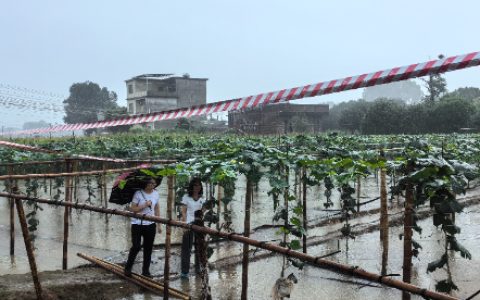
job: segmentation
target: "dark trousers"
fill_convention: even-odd
[[[149,269],[151,261],[151,257],[156,230],[156,223],[149,225],[142,225],[132,224],[131,229],[132,243],[125,268],[125,270],[131,271],[136,257],[141,248],[141,239],[143,236],[143,261],[142,274],[149,274]]]
[[[190,266],[190,262],[192,246],[194,245],[194,237],[195,235],[193,231],[189,230],[183,234],[182,240],[181,257],[181,272],[185,274],[189,273]],[[195,270],[198,274],[199,270],[199,263],[198,258],[196,253],[198,249],[195,249]]]

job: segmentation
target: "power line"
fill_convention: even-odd
[[[102,109],[91,110],[82,108],[70,108],[64,105],[64,100],[68,99],[69,97],[62,95],[44,91],[16,86],[8,84],[0,83],[0,105],[8,107],[12,106],[21,108],[24,111],[44,111],[42,112],[52,111],[55,113],[61,113],[74,112],[77,114],[95,114],[106,110]]]
[[[104,109],[91,110],[79,108],[69,108],[69,106],[57,105],[50,103],[41,101],[37,101],[26,98],[18,97],[13,97],[10,95],[5,95],[0,92],[0,105],[2,106],[19,108],[23,111],[42,111],[46,112],[51,111],[57,113],[75,112],[75,114],[97,114],[98,112],[107,111]]]
[[[32,89],[23,87],[15,86],[10,84],[0,83],[0,88],[8,89],[13,90],[31,93],[32,94],[43,95],[55,98],[61,98],[63,99],[68,98],[65,95],[48,92],[40,90]]]

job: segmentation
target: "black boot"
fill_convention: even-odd
[[[130,277],[132,273],[132,269],[135,259],[136,255],[135,251],[130,251],[129,254],[127,261],[124,268],[124,274],[129,277]]]

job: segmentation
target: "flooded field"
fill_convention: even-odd
[[[382,247],[377,229],[379,217],[376,213],[365,214],[351,221],[356,238],[347,240],[342,238],[339,230],[344,223],[335,222],[327,226],[314,226],[322,221],[335,217],[335,212],[322,212],[324,200],[323,189],[314,187],[308,190],[308,195],[309,243],[308,254],[318,256],[340,250],[341,252],[328,258],[348,265],[357,266],[374,273],[380,273],[382,266]],[[68,264],[69,268],[85,264],[85,260],[76,256],[77,251],[106,259],[117,263],[123,263],[130,245],[129,219],[121,216],[108,216],[91,212],[74,210],[71,215]],[[298,279],[292,293],[291,299],[400,299],[401,291],[306,265],[302,270],[290,266],[285,274],[294,273]],[[478,230],[480,222],[480,206],[478,202],[466,208],[464,213],[457,216],[456,223],[463,229],[457,238],[472,254],[472,260],[467,260],[456,254],[450,265],[454,281],[460,289],[454,295],[464,298],[472,294],[478,289],[475,272],[480,266],[480,247]],[[213,268],[210,273],[210,282],[214,299],[239,299],[241,291],[241,259],[237,257],[241,252],[241,244],[223,241],[212,245],[215,251],[210,260]],[[60,270],[62,261],[63,217],[64,209],[42,205],[43,211],[39,212],[40,223],[35,242],[38,271]],[[419,258],[414,260],[414,277],[411,283],[433,290],[437,280],[446,278],[446,273],[442,270],[426,274],[427,264],[439,258],[443,250],[443,233],[432,225],[431,217],[419,222],[423,230],[422,236],[414,235],[414,239],[422,245]],[[249,269],[249,299],[269,299],[272,286],[280,274],[283,258],[277,255],[271,255],[264,251],[258,251],[253,254]],[[0,275],[29,273],[29,268],[19,225],[16,224],[16,244],[14,257],[9,256],[9,214],[8,201],[0,199],[0,237],[2,241],[0,248]],[[274,228],[260,228],[263,224],[272,224],[273,207],[272,200],[267,196],[268,182],[262,181],[255,195],[252,210],[252,228],[258,228],[252,234],[253,238],[266,241],[281,239]],[[403,241],[398,238],[403,231],[403,227],[392,227],[390,231],[388,263],[384,266],[390,274],[402,274]],[[233,229],[241,234],[243,228],[244,198],[245,188],[243,180],[238,180],[235,200],[231,205],[233,213]],[[163,233],[157,236],[151,273],[158,276],[163,273],[163,244],[165,237]],[[197,296],[201,286],[200,280],[192,275],[189,280],[173,279],[171,285]],[[362,182],[362,202],[378,196],[378,186],[374,177]],[[172,251],[171,272],[179,272],[179,253],[180,231],[173,229],[173,241],[175,245]],[[401,217],[402,205],[394,201],[389,212],[391,220]],[[143,293],[121,298],[126,299],[162,299],[157,296]],[[379,200],[362,206],[361,211],[373,210],[379,207]],[[86,197],[83,190],[78,189],[78,202],[83,202]],[[166,199],[166,187],[163,183],[159,188],[162,199]],[[134,269],[139,270],[141,255],[139,255]],[[338,195],[334,193],[332,197],[334,203],[338,206]],[[466,196],[472,198],[479,191],[473,190]],[[165,200],[161,207],[161,216],[165,215]],[[100,200],[93,200],[95,205],[100,205]]]

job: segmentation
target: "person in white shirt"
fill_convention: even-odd
[[[195,211],[202,210],[203,206],[205,202],[205,198],[203,198],[203,189],[201,180],[198,178],[193,178],[190,182],[187,190],[187,194],[183,196],[181,202],[182,222],[185,222],[189,224],[193,223],[195,219]],[[190,270],[190,264],[191,250],[193,245],[194,239],[194,232],[190,230],[184,232],[182,240],[181,257],[181,278],[188,278],[189,268]],[[199,263],[196,254],[195,256],[195,267],[198,272],[199,270]]]
[[[141,239],[143,236],[143,256],[142,275],[151,277],[149,269],[151,261],[151,257],[157,226],[155,222],[131,217],[131,228],[132,246],[130,249],[124,272],[127,276],[131,276],[132,268],[136,257],[141,248]],[[132,202],[130,206],[130,211],[144,215],[153,216],[160,216],[159,201],[159,195],[155,188],[157,184],[154,178],[149,178],[144,181],[144,185],[142,189],[135,192]],[[161,233],[161,226],[158,224],[158,232]]]

